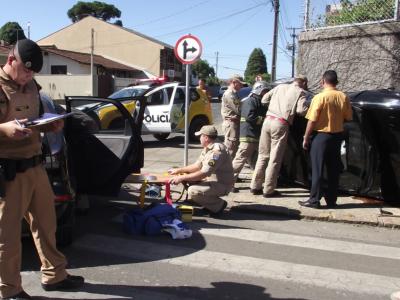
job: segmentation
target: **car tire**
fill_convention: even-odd
[[[154,138],[155,138],[160,141],[163,141],[167,139],[169,135],[169,133],[156,133],[158,134],[153,134]]]
[[[195,132],[199,131],[203,126],[208,125],[209,125],[209,122],[207,118],[205,117],[198,117],[194,119],[193,119],[189,127],[189,140],[192,142],[198,142],[200,138],[200,137],[195,135]]]

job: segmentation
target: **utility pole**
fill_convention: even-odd
[[[91,32],[91,43],[90,50],[91,48],[90,56],[90,60],[91,78],[91,95],[94,96],[94,61],[93,57],[94,53],[94,30],[92,27]]]
[[[32,22],[28,21],[27,26],[28,35],[28,39],[30,39],[30,29],[31,23]]]
[[[215,76],[218,77],[218,60],[219,52],[218,51],[214,54],[216,54],[216,63]]]
[[[304,21],[304,29],[305,31],[308,30],[310,23],[309,25],[310,15],[310,0],[305,0],[305,4]]]
[[[272,82],[276,80],[276,68],[277,52],[278,32],[279,11],[279,0],[274,0],[274,27],[272,56],[271,78]]]
[[[302,28],[298,28],[290,27],[291,28],[287,28],[287,30],[292,30],[292,35],[291,33],[292,40],[292,44],[288,44],[286,48],[290,51],[291,49],[292,53],[292,78],[294,78],[295,70],[295,58],[296,46],[296,42],[295,40],[297,36],[295,31]]]

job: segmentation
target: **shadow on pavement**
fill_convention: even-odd
[[[273,300],[306,300],[303,298],[276,298],[267,293],[265,288],[261,286],[249,284],[230,282],[211,282],[212,288],[204,288],[192,286],[138,286],[118,285],[96,284],[86,283],[81,291],[96,294],[114,295],[119,298],[107,298],[109,300],[126,299],[140,299],[137,297],[141,297],[145,299],[165,299],[171,297],[171,299],[232,299]],[[65,300],[68,298],[40,297],[34,297],[34,299],[42,299]],[[104,298],[100,298],[97,300],[104,299]],[[95,298],[90,298],[95,300]]]
[[[278,214],[281,218],[276,220],[281,220],[287,216],[286,220],[287,219],[301,219],[300,215],[301,213],[299,210],[277,205],[257,204],[238,204],[232,207],[231,206],[231,211],[246,212],[250,214],[248,219],[255,219],[255,215],[262,215],[264,220],[268,217],[274,216],[274,215],[278,216]],[[244,214],[234,214],[237,216],[237,220],[243,219],[242,216]]]

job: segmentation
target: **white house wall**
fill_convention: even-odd
[[[62,99],[66,96],[92,96],[91,85],[91,75],[44,75],[38,74],[34,76],[36,80],[41,86],[43,91],[54,99]],[[97,84],[97,78],[95,75],[94,84],[94,91],[98,91]]]
[[[86,75],[90,74],[90,65],[85,65],[65,57],[58,55],[53,54],[48,52],[48,54],[44,56],[43,67],[40,73],[41,74],[51,74],[51,66],[58,65],[66,65],[67,67],[67,75]]]

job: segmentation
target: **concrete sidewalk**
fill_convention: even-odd
[[[231,193],[223,198],[228,201],[228,209],[260,213],[263,214],[271,214],[287,216],[293,218],[302,218],[336,222],[342,222],[358,224],[366,224],[376,226],[382,226],[394,228],[400,228],[400,208],[392,207],[380,201],[360,197],[340,196],[338,200],[338,207],[334,209],[323,209],[324,200],[321,201],[322,209],[304,208],[298,204],[298,200],[306,200],[308,196],[308,190],[298,187],[277,187],[283,196],[279,197],[266,199],[261,195],[254,196],[250,192],[249,187],[252,170],[245,168],[239,177],[244,180],[236,185],[239,189],[239,193]],[[146,143],[145,154],[145,163],[142,173],[163,173],[173,166],[183,166],[183,139],[180,137],[173,137],[161,146],[160,142],[154,142]],[[200,145],[192,145],[191,143],[188,156],[189,164],[194,162],[201,151]]]

